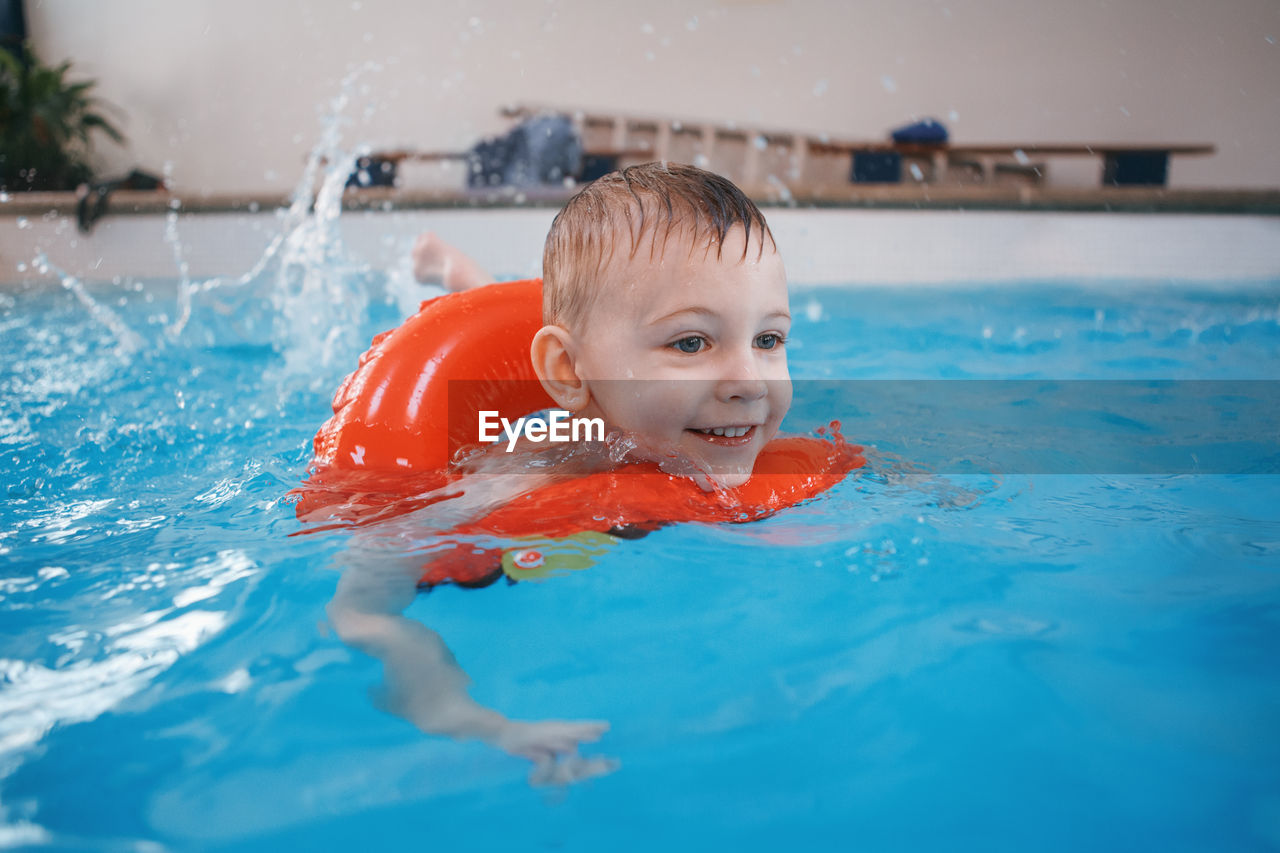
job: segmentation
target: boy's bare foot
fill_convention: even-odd
[[[439,284],[450,291],[460,291],[479,287],[494,281],[493,277],[460,250],[442,240],[432,232],[424,232],[417,239],[412,250],[413,272],[418,282]]]

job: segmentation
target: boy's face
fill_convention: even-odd
[[[736,487],[750,478],[757,455],[775,435],[789,407],[792,393],[784,343],[790,329],[787,282],[781,258],[768,241],[761,253],[757,234],[743,257],[744,230],[738,226],[729,232],[721,253],[705,237],[695,245],[688,234],[674,232],[650,254],[653,238],[648,236],[632,258],[617,257],[602,270],[596,301],[574,334],[577,375],[585,380],[591,397],[582,415],[600,418],[632,435],[646,457],[660,461],[665,470],[694,477],[704,486]]]

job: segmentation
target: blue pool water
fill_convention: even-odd
[[[792,849],[925,850],[1247,850],[1280,848],[1280,476],[1265,434],[1203,474],[1180,463],[1155,471],[1039,442],[1033,431],[984,435],[966,412],[917,394],[920,380],[1052,380],[1102,390],[1105,380],[1273,380],[1280,362],[1280,281],[1228,289],[1154,288],[1115,282],[936,289],[794,290],[793,372],[798,380],[885,380],[801,395],[785,427],[803,432],[836,417],[871,450],[869,467],[817,501],[748,526],[678,526],[614,548],[593,567],[540,582],[421,594],[406,613],[440,633],[471,678],[475,698],[516,718],[608,719],[613,728],[586,752],[619,759],[616,773],[564,789],[530,787],[527,763],[480,744],[429,737],[376,707],[379,664],[345,647],[325,625],[347,532],[301,535],[286,493],[301,480],[332,390],[368,338],[400,315],[373,272],[351,276],[353,337],[307,351],[290,304],[265,284],[199,293],[180,331],[175,282],[91,284],[85,292],[138,337],[129,347],[70,290],[33,286],[0,296],[0,449],[5,491],[0,551],[0,845],[72,850],[250,850],[354,848],[616,850]],[[1087,435],[1164,434],[1142,412],[1084,418]],[[1255,405],[1235,386],[1216,403],[1229,419]],[[1000,467],[979,451],[999,444],[1024,450]],[[872,406],[853,389],[904,388]],[[1187,433],[1199,460],[1214,450],[1196,426]]]

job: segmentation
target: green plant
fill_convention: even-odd
[[[93,131],[100,131],[116,142],[123,142],[123,136],[98,110],[100,102],[89,94],[96,84],[92,81],[69,82],[70,61],[53,67],[41,65],[29,48],[24,46],[22,59],[5,50],[0,50],[0,187],[9,190],[69,190],[90,179],[92,171],[87,162]]]

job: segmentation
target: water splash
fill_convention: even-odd
[[[128,327],[115,311],[94,299],[80,279],[58,268],[51,263],[42,250],[33,260],[33,265],[40,274],[57,276],[63,287],[74,295],[96,321],[112,333],[116,341],[114,352],[119,358],[127,359],[145,346],[142,337]]]
[[[271,244],[268,253],[281,252],[280,265],[271,301],[275,310],[274,343],[285,358],[284,375],[315,374],[315,368],[347,363],[360,346],[353,318],[362,316],[369,305],[364,289],[346,284],[356,270],[347,259],[337,224],[342,213],[342,197],[352,165],[362,151],[342,148],[342,129],[352,121],[346,116],[357,81],[366,73],[382,70],[377,63],[364,63],[346,74],[323,120],[321,137],[311,151],[284,218],[280,242]]]
[[[177,320],[165,331],[169,338],[174,341],[190,319],[195,288],[190,279],[189,268],[178,230],[178,209],[180,202],[175,199],[171,204],[171,211],[167,214],[164,238],[171,248],[175,265],[179,273]],[[166,181],[170,170],[166,164]]]
[[[165,219],[164,239],[171,251],[178,282],[175,310],[159,341],[148,341],[126,324],[117,313],[93,297],[80,279],[56,267],[42,249],[32,261],[32,267],[43,275],[57,276],[63,285],[116,340],[115,354],[126,359],[150,345],[180,344],[198,310],[198,297],[215,292],[248,300],[234,310],[252,330],[255,316],[269,320],[270,346],[283,356],[282,381],[304,376],[323,386],[333,381],[326,368],[349,365],[361,349],[360,330],[369,305],[366,283],[352,280],[368,270],[348,261],[339,228],[344,190],[354,162],[366,147],[343,148],[343,132],[353,121],[348,115],[362,76],[383,70],[380,63],[369,62],[353,67],[339,83],[339,93],[322,109],[320,137],[312,148],[288,206],[278,213],[278,230],[252,268],[240,275],[193,280],[181,232],[180,203],[175,200]],[[238,328],[238,337],[253,333]],[[226,306],[219,306],[219,313],[228,313]]]
[[[284,358],[281,380],[307,376],[322,384],[330,382],[323,368],[349,364],[360,347],[358,319],[369,309],[366,288],[350,283],[356,273],[365,271],[348,261],[339,230],[343,193],[354,162],[365,150],[362,146],[347,150],[342,143],[344,129],[353,122],[348,114],[361,77],[382,70],[381,64],[369,62],[355,67],[340,81],[338,93],[327,106],[321,118],[321,135],[311,150],[288,207],[281,211],[279,229],[251,270],[235,278],[217,277],[201,282],[190,281],[179,237],[177,211],[170,213],[165,233],[181,277],[176,317],[165,332],[170,341],[177,341],[190,323],[197,295],[214,291],[249,288],[266,280],[265,299],[271,313],[271,344]]]

